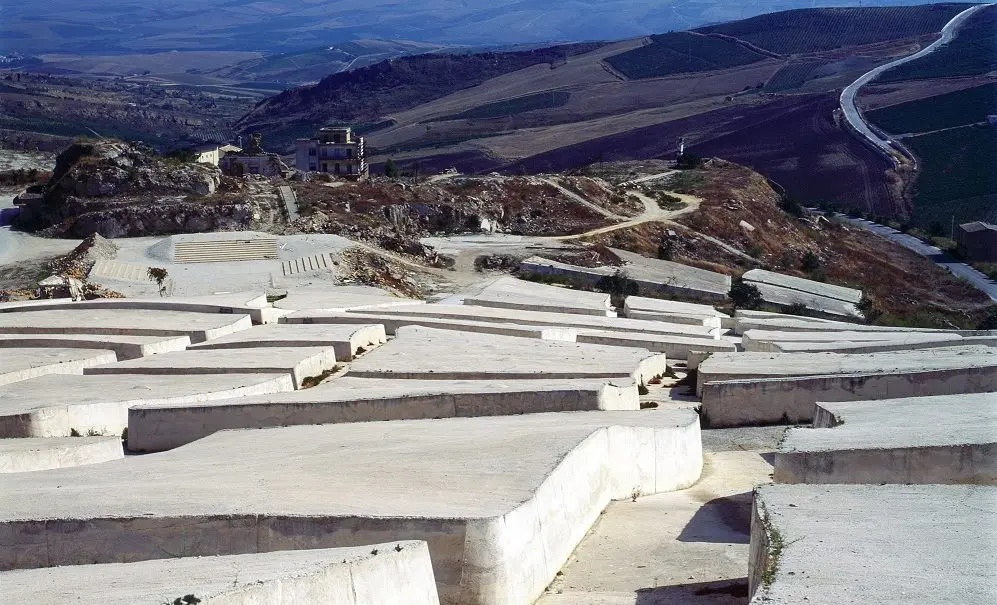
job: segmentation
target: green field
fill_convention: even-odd
[[[438,121],[462,119],[484,119],[508,116],[535,110],[556,108],[564,106],[571,97],[571,93],[560,91],[549,91],[481,105],[458,114],[446,116],[433,121]]]
[[[882,129],[893,134],[926,132],[987,121],[987,115],[997,114],[997,84],[993,83],[896,105],[868,112],[867,117]]]
[[[949,44],[918,60],[907,63],[887,71],[876,82],[890,82],[926,78],[981,75],[997,69],[997,14],[997,6],[991,6],[980,11],[971,17],[963,26],[956,37]]]
[[[987,126],[969,126],[913,137],[904,141],[920,160],[920,172],[915,185],[914,204],[914,219],[918,225],[927,226],[936,221],[947,226],[955,215],[956,223],[978,220],[993,219],[997,213],[997,171],[993,162],[997,155],[997,127]]]
[[[809,80],[812,73],[819,68],[830,63],[830,61],[824,61],[807,61],[789,64],[782,68],[768,80],[764,88],[765,92],[777,92],[799,88]]]
[[[696,29],[704,33],[719,33],[739,38],[762,48],[781,54],[806,53],[831,50],[847,46],[867,44],[938,32],[955,15],[969,6],[965,4],[939,4],[916,6],[806,10],[800,9],[768,14],[740,21]]]
[[[652,43],[605,59],[615,69],[632,79],[659,77],[679,73],[708,71],[744,65],[760,61],[765,57],[735,42],[719,38],[682,32],[651,36]]]

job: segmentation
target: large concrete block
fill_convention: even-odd
[[[506,276],[498,279],[476,294],[464,297],[464,304],[470,306],[494,307],[507,309],[615,317],[616,313],[612,310],[609,294],[583,291],[535,283]]]
[[[386,342],[385,326],[378,324],[369,325],[337,324],[312,325],[294,324],[273,324],[254,328],[229,335],[195,346],[192,350],[265,348],[278,347],[330,347],[334,349],[337,360],[350,361],[360,351],[368,351]]]
[[[444,604],[528,605],[539,596],[610,500],[685,488],[697,482],[703,466],[698,419],[692,411],[582,412],[500,417],[364,423],[221,432],[170,452],[133,457],[92,467],[9,475],[0,491],[0,569],[149,560],[180,552],[187,556],[323,548],[418,539],[428,542],[438,589]]]
[[[398,329],[395,339],[351,364],[348,375],[360,378],[375,378],[455,380],[613,378],[630,377],[644,384],[667,371],[666,356],[640,349],[517,338],[513,337],[440,330],[411,326]]]
[[[839,403],[817,403],[813,428],[790,428],[780,445],[775,460],[775,481],[783,483],[808,483],[997,484],[997,393]]]
[[[874,332],[849,330],[832,332],[822,331],[803,332],[798,331],[748,330],[742,334],[744,350],[750,352],[838,352],[853,353],[876,352],[895,350],[910,350],[916,348],[933,348],[949,346],[960,346],[965,344],[962,336],[947,333],[899,332]]]
[[[827,485],[768,485],[756,489],[752,519],[749,567],[749,588],[752,604],[797,605],[804,602],[810,605],[932,603],[958,603],[962,605],[987,605],[997,602],[997,577],[992,556],[997,539],[993,521],[997,499],[997,487],[930,485],[907,486]]]
[[[68,334],[0,334],[0,347],[39,348],[101,349],[114,351],[119,360],[134,359],[155,354],[185,350],[191,344],[188,336],[163,337],[147,336]]]
[[[367,287],[346,286],[318,287],[296,288],[289,291],[287,296],[272,303],[275,308],[293,311],[311,310],[344,311],[351,309],[377,309],[421,305],[426,303],[420,300],[402,298],[391,295],[385,291]]]
[[[139,451],[163,451],[189,443],[224,429],[281,427],[295,425],[524,414],[550,412],[596,410],[638,410],[640,406],[637,385],[632,379],[432,381],[408,380],[388,380],[339,377],[310,389],[255,397],[166,406],[160,405],[135,405],[128,410],[129,449]]]
[[[451,320],[512,324],[523,326],[540,326],[603,330],[652,334],[674,335],[692,337],[714,338],[719,336],[721,332],[715,325],[697,325],[619,318],[602,317],[574,314],[515,310],[463,305],[428,304],[423,306],[400,309],[380,309],[375,313],[364,311],[350,313],[360,313],[370,317],[387,318],[393,316],[404,316],[409,318],[426,317]]]
[[[0,348],[0,386],[50,374],[81,374],[88,368],[117,361],[117,355],[111,350],[71,348]]]
[[[273,393],[293,390],[294,384],[289,374],[262,374],[213,374],[184,376],[182,380],[170,375],[86,375],[53,375],[36,378],[0,387],[0,437],[47,437],[70,436],[72,429],[83,435],[93,431],[105,434],[121,434],[128,424],[128,408],[134,405],[177,405],[221,399]]]
[[[742,277],[747,282],[774,286],[812,294],[823,298],[834,299],[858,305],[862,298],[862,291],[854,289],[777,273],[761,269],[753,269],[746,272]]]
[[[780,423],[808,423],[813,421],[816,402],[854,401],[905,398],[910,397],[997,392],[997,370],[992,367],[966,367],[961,368],[891,371],[874,374],[849,374],[722,381],[705,384],[701,393],[704,422],[713,428]]]
[[[0,333],[35,334],[81,334],[104,335],[167,336],[189,336],[191,341],[198,343],[252,327],[252,321],[249,315],[232,315],[144,309],[86,308],[74,309],[38,310],[0,314]]]
[[[0,439],[0,473],[18,473],[70,467],[100,463],[123,458],[122,439],[116,435],[110,436],[89,436],[52,438]]]
[[[296,312],[281,319],[282,324],[294,325],[298,324],[317,325],[365,325],[374,323],[382,325],[387,335],[395,335],[399,329],[408,326],[418,326],[426,328],[529,338],[575,342],[577,331],[572,328],[548,326],[521,325],[513,323],[497,323],[460,319],[438,318],[420,315],[398,315],[388,314],[378,309],[360,312],[318,311],[306,311]]]
[[[192,349],[187,351],[160,355],[87,368],[83,373],[89,375],[125,374],[134,375],[168,375],[185,376],[203,374],[276,374],[285,373],[290,375],[296,388],[301,388],[306,379],[320,376],[336,367],[335,350],[330,347],[271,347],[252,349],[214,349],[204,350]]]
[[[122,298],[100,299],[86,301],[56,300],[42,300],[0,304],[0,313],[17,312],[63,310],[79,311],[86,310],[135,310],[185,312],[212,314],[249,315],[255,324],[272,323],[281,315],[268,305],[265,293],[236,293],[195,297],[171,298]]]
[[[673,323],[688,323],[694,325],[706,325],[720,327],[722,319],[730,317],[707,305],[635,296],[628,296],[624,305],[625,314],[626,318],[668,322]]]
[[[926,350],[875,353],[863,355],[854,355],[823,352],[819,353],[715,353],[699,365],[697,379],[697,392],[702,393],[703,385],[709,382],[797,376],[808,376],[840,374],[874,374],[920,372],[931,370],[985,368],[997,371],[997,358],[990,347],[978,345],[955,347],[943,347]]]
[[[327,549],[289,551],[244,555],[182,557],[140,562],[71,566],[2,572],[0,576],[6,598],[22,603],[41,605],[60,605],[75,601],[108,605],[162,604],[192,593],[204,605],[253,605],[276,603],[303,605],[435,605],[439,603],[426,542],[403,541],[390,543]]]
[[[576,342],[602,345],[641,348],[664,354],[670,359],[687,360],[690,351],[721,352],[734,352],[738,349],[729,338],[699,338],[668,335],[643,334],[631,332],[619,332],[604,330],[580,329],[576,338]]]

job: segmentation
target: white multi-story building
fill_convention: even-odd
[[[362,180],[368,176],[369,170],[365,158],[364,138],[354,136],[350,127],[327,127],[319,130],[316,138],[296,140],[296,156],[295,167],[300,171],[322,172],[353,179]]]

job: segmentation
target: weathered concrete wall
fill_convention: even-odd
[[[987,443],[871,449],[810,452],[776,453],[774,479],[778,483],[841,484],[856,483],[881,484],[962,484],[997,485],[997,442]]]
[[[775,423],[808,423],[813,420],[816,402],[855,401],[969,393],[997,392],[997,368],[987,367],[876,374],[855,374],[721,381],[704,383],[702,391],[702,412],[709,427],[746,426]]]
[[[546,327],[508,323],[496,323],[458,319],[447,319],[417,316],[401,316],[381,314],[376,311],[370,313],[348,312],[323,312],[305,311],[281,318],[281,323],[292,324],[357,324],[362,325],[374,323],[382,325],[387,335],[395,335],[399,329],[408,326],[418,326],[436,329],[541,339],[568,342],[575,342],[577,332],[574,328],[564,327]]]
[[[110,437],[71,437],[51,439],[0,439],[0,473],[20,473],[101,463],[122,458],[123,454],[121,439],[115,435]]]
[[[0,386],[51,374],[81,374],[88,369],[117,362],[117,356],[113,351],[94,349],[44,348],[14,348],[6,349],[0,348]]]
[[[728,340],[719,338],[712,339],[662,335],[646,335],[631,333],[600,330],[584,330],[579,330],[576,342],[613,346],[644,348],[653,352],[664,353],[669,359],[684,360],[688,358],[690,350],[714,352],[736,352],[736,346]]]
[[[8,572],[3,574],[5,596],[15,602],[42,605],[60,605],[68,601],[99,602],[105,605],[134,605],[138,603],[170,603],[180,595],[195,594],[203,605],[256,605],[281,603],[300,605],[438,605],[439,601],[426,542],[405,541],[346,548],[275,552],[262,554],[175,558],[129,563],[86,565]]]
[[[533,391],[525,384],[522,390],[488,392],[487,382],[476,392],[379,396],[373,393],[334,400],[335,392],[315,393],[314,401],[299,401],[316,390],[254,398],[221,401],[211,404],[174,406],[150,405],[133,406],[128,410],[129,450],[146,452],[164,451],[195,441],[220,430],[277,427],[281,426],[456,417],[470,417],[589,410],[640,410],[639,396],[636,382],[618,380],[594,388],[583,381],[574,389],[568,387],[546,388],[541,381],[523,381],[538,384]]]
[[[175,405],[280,392],[294,390],[294,384],[290,374],[276,375],[260,374],[243,386],[229,385],[222,388],[207,386],[200,392],[172,395],[164,389],[150,390],[122,394],[120,390],[95,394],[91,392],[87,400],[82,401],[70,391],[59,391],[46,384],[39,387],[52,389],[45,396],[51,398],[51,405],[42,404],[37,407],[12,411],[0,407],[0,437],[7,438],[58,437],[69,436],[72,429],[84,435],[91,430],[107,434],[120,434],[128,425],[128,408],[134,405]],[[204,377],[188,376],[185,381],[196,385]],[[81,386],[73,383],[69,388]],[[102,401],[102,395],[108,399]]]

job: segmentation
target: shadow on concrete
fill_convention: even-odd
[[[752,491],[742,493],[714,499],[706,503],[698,510],[679,535],[678,540],[682,542],[699,542],[749,544],[752,500]]]
[[[641,589],[637,591],[635,605],[744,605],[748,603],[748,579],[745,577],[732,580],[726,580],[665,586]]]
[[[775,452],[764,452],[759,454],[764,460],[774,467],[775,461]]]

